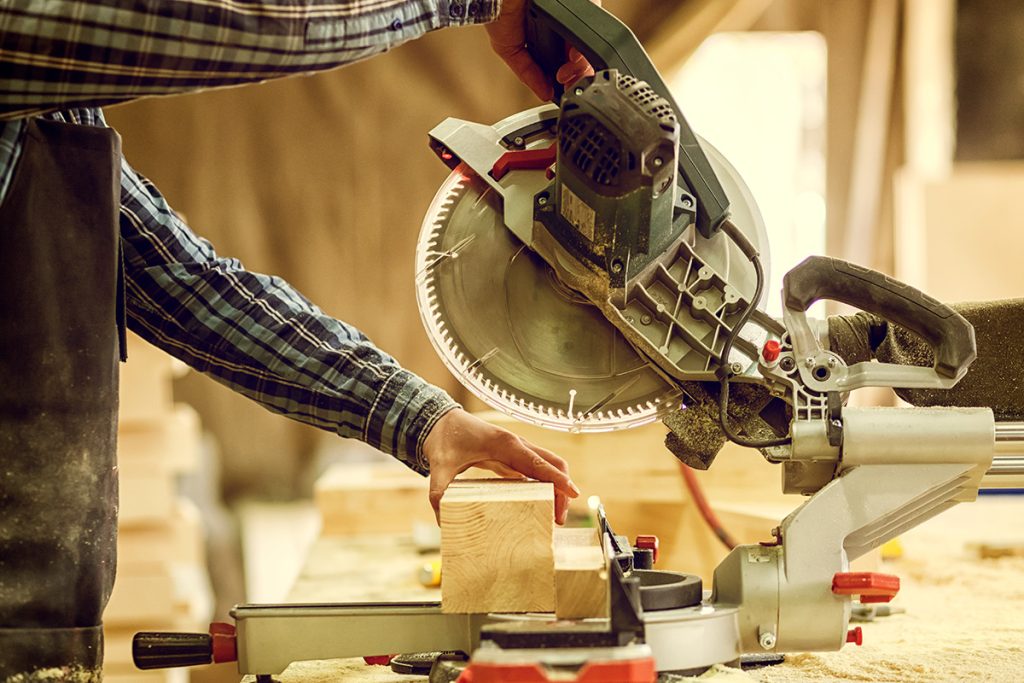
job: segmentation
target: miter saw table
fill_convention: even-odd
[[[537,62],[551,74],[563,63],[568,43],[581,51],[598,71],[548,105],[511,116],[493,125],[449,119],[430,132],[431,147],[452,172],[426,213],[417,253],[417,297],[428,336],[451,371],[486,403],[519,419],[554,429],[596,433],[664,419],[676,432],[671,451],[693,467],[709,467],[723,439],[756,449],[781,469],[783,491],[808,496],[805,503],[783,520],[770,543],[736,547],[716,569],[711,595],[648,605],[644,597],[686,585],[688,576],[637,568],[635,551],[602,526],[612,614],[607,619],[559,621],[551,615],[446,615],[434,604],[238,606],[234,625],[217,625],[208,636],[181,636],[181,663],[191,662],[198,643],[216,660],[237,657],[240,671],[268,679],[296,660],[454,649],[472,655],[461,682],[572,680],[581,683],[651,683],[657,673],[693,672],[755,654],[837,650],[860,637],[850,626],[851,601],[886,602],[900,590],[896,576],[849,572],[849,562],[958,503],[974,500],[980,487],[1018,486],[1024,474],[1024,424],[997,424],[990,406],[855,409],[844,404],[849,392],[870,386],[946,391],[956,386],[977,356],[974,329],[958,312],[885,275],[835,259],[812,256],[785,275],[781,322],[764,313],[768,245],[766,228],[743,180],[721,155],[694,134],[658,73],[627,28],[588,0],[534,0],[529,9],[528,44]],[[846,303],[909,330],[928,343],[927,365],[851,361],[830,350],[827,329],[806,316],[809,306],[824,298]],[[138,637],[136,662],[174,664],[175,636],[153,634]]]

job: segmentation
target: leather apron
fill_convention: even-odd
[[[89,681],[101,679],[102,649],[101,619],[115,576],[117,500],[116,442],[119,333],[123,328],[123,293],[117,221],[120,202],[120,138],[114,130],[35,118],[28,122],[22,155],[0,210],[0,681]]]

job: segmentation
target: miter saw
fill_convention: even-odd
[[[529,10],[528,46],[549,74],[565,61],[567,44],[581,51],[597,71],[545,105],[488,125],[449,119],[430,132],[430,145],[452,171],[427,213],[417,251],[417,300],[431,340],[451,371],[487,404],[523,420],[556,429],[584,432],[621,429],[664,418],[676,432],[669,445],[686,463],[707,468],[724,438],[756,448],[783,469],[783,490],[810,496],[774,532],[774,541],[735,548],[715,571],[713,591],[705,595],[697,577],[640,568],[644,548],[632,548],[599,516],[610,576],[610,618],[575,622],[556,621],[552,615],[444,615],[437,604],[239,606],[232,612],[236,623],[179,639],[208,660],[238,659],[240,672],[269,677],[294,661],[409,651],[458,650],[472,655],[462,681],[653,681],[656,672],[693,672],[749,654],[838,649],[861,636],[849,627],[853,596],[866,603],[890,600],[900,587],[896,576],[850,572],[848,562],[958,502],[974,499],[980,486],[1019,485],[1024,473],[1021,424],[996,423],[989,408],[845,408],[844,395],[865,386],[945,389],[957,384],[975,357],[974,330],[962,316],[918,291],[879,273],[831,258],[811,257],[785,275],[781,323],[764,313],[768,239],[755,202],[739,175],[713,147],[696,136],[631,31],[589,0],[534,0]],[[875,314],[919,334],[933,348],[933,367],[861,362],[850,365],[827,348],[828,336],[805,312],[819,299],[833,299]],[[172,634],[140,634],[135,643],[138,664],[168,665],[173,658]],[[197,663],[194,653],[175,661]]]

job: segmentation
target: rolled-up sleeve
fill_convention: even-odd
[[[422,474],[429,470],[422,454],[423,441],[437,420],[457,404],[443,391],[405,369],[352,326],[328,316],[281,278],[246,271],[237,260],[219,257],[208,242],[196,236],[172,210],[154,185],[123,163],[120,226],[126,272],[126,293],[129,327],[140,336],[197,369],[275,412],[346,437],[356,438],[394,456]]]
[[[0,5],[0,119],[17,118],[59,109],[107,105],[134,99],[265,80],[334,68],[374,55],[437,28],[493,20],[500,10],[500,0],[250,0],[242,3],[234,0],[89,0],[11,0]]]

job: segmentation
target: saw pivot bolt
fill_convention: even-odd
[[[759,627],[759,637],[758,641],[760,646],[765,650],[773,650],[776,644],[776,635],[773,628],[761,626],[763,627]]]

